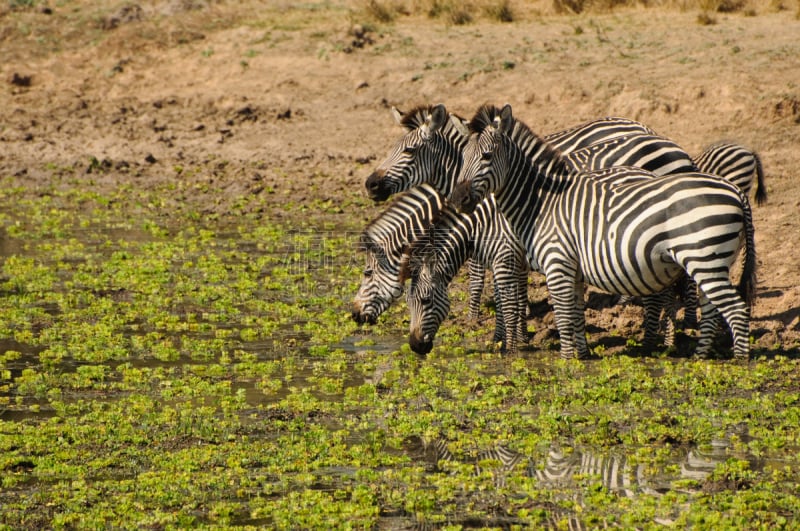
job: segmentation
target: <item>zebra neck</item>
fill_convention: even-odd
[[[449,196],[452,192],[454,188],[463,163],[463,150],[466,144],[466,139],[457,131],[451,126],[447,126],[450,128],[441,135],[442,142],[440,148],[435,150],[434,157],[431,163],[433,167],[439,166],[441,169],[437,174],[442,178],[440,182],[435,183],[436,188],[445,196]]]
[[[518,225],[515,221],[521,218],[530,220],[535,216],[549,203],[575,185],[577,173],[555,148],[537,137],[518,135],[512,138],[507,137],[504,148],[507,150],[508,170],[503,188],[495,193],[498,207],[513,225]]]
[[[436,224],[435,229],[436,252],[438,256],[436,271],[449,283],[455,276],[463,265],[472,254],[472,243],[475,233],[475,226],[472,218],[454,213],[452,217],[445,217],[442,222]]]

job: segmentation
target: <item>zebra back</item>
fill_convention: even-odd
[[[585,148],[597,143],[607,141],[619,136],[638,133],[657,136],[653,130],[640,122],[620,117],[607,117],[599,119],[592,120],[571,128],[545,136],[544,139],[563,153],[567,153]]]
[[[630,166],[644,169],[657,176],[678,173],[697,171],[695,164],[687,153],[674,142],[666,138],[650,134],[633,133],[621,136],[580,149],[563,154],[564,158],[570,162],[575,168],[584,171],[596,170],[620,166]]]
[[[755,152],[741,145],[729,142],[720,142],[710,146],[702,153],[694,159],[696,166],[703,172],[718,175],[734,183],[748,196],[755,182],[756,191],[755,196],[757,204],[760,206],[767,202],[767,195],[762,164],[759,155]]]

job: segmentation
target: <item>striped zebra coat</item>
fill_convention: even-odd
[[[468,258],[493,272],[495,281],[496,319],[495,342],[501,342],[504,350],[514,353],[518,344],[526,340],[527,281],[529,269],[524,249],[516,238],[507,222],[497,209],[493,196],[487,196],[468,217],[452,209],[444,208],[428,232],[405,250],[400,282],[410,279],[406,297],[410,315],[410,347],[417,353],[427,354],[432,349],[432,342],[441,324],[448,315],[450,307],[448,286]]]
[[[446,197],[450,195],[463,161],[462,152],[467,140],[463,132],[465,120],[457,115],[448,112],[443,104],[429,106],[418,106],[405,114],[392,107],[392,116],[406,131],[391,149],[389,154],[364,182],[369,198],[382,202],[392,195],[424,183],[429,183]],[[569,157],[570,162],[578,169],[598,169],[609,166],[628,165],[642,166],[658,175],[674,172],[695,170],[694,165],[689,155],[674,143],[655,134],[653,130],[636,121],[617,117],[608,117],[586,122],[567,130],[551,134],[545,138]],[[478,318],[484,281],[484,270],[481,265],[469,260],[469,316],[473,319]]]
[[[710,323],[720,312],[733,334],[734,355],[749,356],[749,307],[754,299],[756,258],[750,201],[736,185],[716,176],[694,173],[658,177],[633,167],[616,183],[594,179],[590,173],[577,173],[554,148],[512,117],[511,107],[482,106],[469,124],[473,132],[465,149],[463,169],[451,201],[469,213],[486,194],[494,193],[499,207],[525,246],[530,261],[545,273],[560,336],[562,357],[589,357],[583,308],[583,286],[586,282],[611,293],[627,295],[648,295],[658,293],[672,285],[684,271],[699,285],[704,318]],[[728,273],[741,246],[744,245],[744,270],[738,289],[733,288]],[[711,348],[714,326],[701,326],[697,355],[707,355]]]
[[[409,341],[411,348],[417,353],[426,354],[431,350],[434,337],[449,308],[437,314],[435,328],[428,312],[420,313],[420,306],[428,303],[429,297],[422,295],[432,284],[424,281],[429,277],[408,273],[419,258],[427,264],[434,262],[438,265],[435,279],[448,274],[446,282],[437,282],[443,291],[437,299],[447,300],[447,286],[460,267],[470,257],[494,273],[497,305],[495,340],[503,343],[504,348],[513,351],[524,337],[526,291],[528,271],[524,250],[498,212],[492,199],[484,200],[472,215],[465,216],[444,205],[440,194],[430,185],[424,184],[403,193],[363,231],[359,245],[366,257],[361,284],[352,304],[352,315],[355,322],[374,324],[379,316],[402,294],[406,276],[413,276],[408,298],[411,321]],[[421,248],[435,239],[436,254],[423,255]],[[410,263],[408,258],[413,255],[415,259]],[[420,329],[419,322],[427,323]]]

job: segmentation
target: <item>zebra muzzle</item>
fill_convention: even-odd
[[[411,334],[409,337],[409,345],[412,351],[418,354],[422,355],[426,355],[431,351],[433,346],[433,342],[429,340],[422,338],[415,334]]]
[[[370,199],[377,202],[385,201],[391,195],[391,191],[386,185],[384,172],[380,171],[375,171],[365,180],[365,187]]]
[[[479,201],[479,197],[472,195],[471,183],[467,181],[458,184],[453,191],[450,199],[450,203],[461,212],[467,214],[471,214],[475,209]]]
[[[377,315],[371,312],[366,312],[357,307],[353,307],[351,314],[352,318],[357,324],[367,324],[372,325],[376,324],[377,320]]]

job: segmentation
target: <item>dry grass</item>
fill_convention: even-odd
[[[393,21],[399,16],[422,16],[455,25],[467,24],[483,20],[510,22],[551,14],[604,13],[627,8],[654,8],[671,9],[690,12],[697,11],[711,19],[715,13],[739,14],[745,16],[755,16],[759,14],[788,10],[794,10],[800,19],[800,1],[796,0],[535,0],[384,0],[354,0],[355,9],[376,22],[385,23]]]

